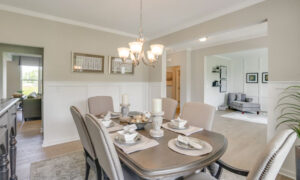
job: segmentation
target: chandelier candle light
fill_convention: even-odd
[[[149,66],[153,66],[153,68],[158,61],[159,57],[163,54],[164,46],[160,44],[154,44],[150,45],[150,50],[147,51],[147,56],[145,56],[144,49],[144,39],[143,35],[142,18],[142,0],[140,0],[140,19],[139,36],[136,41],[132,42],[129,43],[129,48],[125,47],[122,47],[118,48],[118,52],[120,59],[121,57],[124,63],[125,63],[128,58],[130,58],[135,66],[139,65],[140,61],[143,61],[144,64]]]
[[[150,129],[150,134],[152,137],[156,137],[158,138],[163,136],[164,135],[164,131],[161,128],[162,125],[164,112],[162,110],[162,100],[160,99],[153,99],[152,102],[152,114],[151,112],[152,118],[152,129]]]
[[[120,104],[121,108],[121,113],[122,117],[120,117],[124,120],[126,120],[128,117],[130,103],[129,105],[128,100],[128,96],[127,94],[123,94],[122,97],[122,103]]]

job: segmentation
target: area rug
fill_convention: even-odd
[[[30,179],[33,180],[84,180],[85,174],[85,162],[83,152],[75,152],[73,153],[67,154],[62,156],[50,159],[37,162],[31,164],[30,173]],[[222,178],[220,179],[227,180],[244,180],[245,178],[237,175],[231,174],[231,173],[227,171],[223,171]],[[91,168],[90,173],[89,180],[96,180],[96,177],[94,172]]]
[[[267,124],[267,115],[263,114],[256,115],[258,114],[254,113],[246,113],[242,114],[241,112],[232,112],[230,113],[226,113],[228,114],[221,115],[221,117],[233,119],[238,120],[246,121],[250,122],[263,124]]]

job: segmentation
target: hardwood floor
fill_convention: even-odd
[[[213,130],[221,133],[227,137],[228,141],[228,148],[225,154],[222,158],[225,162],[236,167],[248,170],[252,167],[256,160],[258,154],[266,144],[266,125],[234,120],[220,117],[227,112],[217,112],[216,115]],[[21,123],[18,124],[19,128],[17,138],[18,143],[17,146],[17,171],[18,179],[23,180],[29,180],[30,164],[34,162],[62,155],[68,153],[82,150],[81,143],[78,141],[57,145],[45,148],[42,147],[42,134],[40,133],[41,121],[27,121],[21,128]],[[279,175],[276,180],[290,180],[289,178]]]
[[[31,121],[25,122],[22,128],[20,128],[20,123],[18,124],[19,128],[17,138],[18,143],[17,146],[17,174],[19,180],[29,180],[30,170],[30,164],[33,162],[39,161],[58,156],[68,153],[82,150],[82,146],[80,142],[76,141],[59,145],[49,147],[45,148],[42,147],[42,134],[40,133],[41,123],[40,119],[39,120]]]

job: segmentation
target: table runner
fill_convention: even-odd
[[[141,142],[137,143],[139,144],[131,145],[123,145],[118,143],[114,141],[115,136],[119,135],[116,133],[112,133],[111,136],[113,141],[115,145],[121,149],[127,154],[129,154],[138,151],[143,150],[159,145],[159,143],[155,140],[148,138],[142,135],[141,136]]]
[[[181,130],[177,129],[170,128],[168,125],[168,123],[165,123],[161,126],[164,128],[171,131],[182,134],[186,136],[188,136],[192,134],[203,130],[203,128],[201,128],[194,126],[189,126],[189,128]]]

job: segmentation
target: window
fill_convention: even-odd
[[[21,66],[21,76],[22,90],[24,95],[28,95],[33,92],[39,93],[39,67],[37,66]]]

